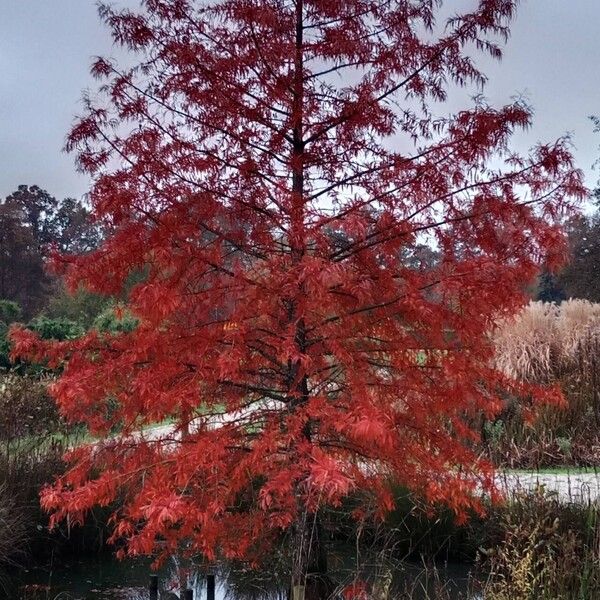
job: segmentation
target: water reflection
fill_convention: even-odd
[[[23,573],[13,582],[12,588],[5,597],[17,600],[149,600],[150,563],[145,560],[116,561],[110,555],[92,559],[87,559],[55,569],[36,570]],[[330,561],[331,575],[339,596],[342,589],[357,579],[376,581],[380,589],[380,597],[401,600],[476,600],[475,583],[469,575],[469,565],[447,565],[424,569],[423,565],[393,562],[386,563],[364,561],[359,568],[350,554],[339,553]],[[215,572],[217,582],[215,600],[288,600],[287,585],[290,575],[275,562],[259,572],[248,570],[239,565],[224,565]],[[159,596],[160,600],[179,598],[182,584],[193,590],[195,600],[206,600],[206,579],[202,573],[196,571],[184,582],[180,579],[177,566],[173,563],[165,566],[159,573]]]

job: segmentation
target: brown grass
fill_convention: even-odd
[[[512,319],[500,322],[494,336],[497,366],[510,376],[537,383],[560,381],[565,374],[577,370],[582,378],[588,378],[594,375],[591,371],[600,341],[600,305],[583,300],[570,300],[558,306],[550,303],[532,302],[520,313]]]
[[[539,419],[533,427],[527,426],[521,419],[519,399],[512,399],[507,402],[507,408],[500,421],[504,430],[505,443],[510,443],[515,447],[522,447],[526,443],[534,449],[545,446],[549,449],[569,445],[560,440],[585,441],[589,447],[597,445],[600,428],[600,305],[584,300],[570,300],[559,305],[540,302],[532,302],[514,318],[499,322],[493,336],[496,352],[496,366],[511,377],[533,383],[544,384],[559,384],[568,403],[564,408],[548,407],[540,411]]]

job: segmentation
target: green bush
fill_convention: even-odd
[[[138,325],[138,321],[127,309],[119,309],[120,317],[117,313],[118,307],[111,306],[103,311],[94,321],[93,327],[99,331],[105,333],[115,334],[122,333],[128,333],[134,330]]]
[[[65,319],[77,323],[82,327],[87,330],[92,327],[95,319],[109,306],[111,302],[108,298],[94,294],[82,289],[72,293],[68,292],[65,287],[61,285],[57,289],[55,293],[50,300],[44,314],[51,319]]]
[[[38,334],[42,339],[62,341],[76,339],[84,334],[85,330],[80,324],[65,318],[60,318],[54,319],[44,316],[38,316],[28,324],[28,328]]]
[[[0,300],[0,321],[8,325],[14,322],[18,321],[21,316],[21,308],[16,302],[5,300]]]

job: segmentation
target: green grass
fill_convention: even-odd
[[[26,435],[21,437],[3,441],[3,452],[9,455],[29,454],[33,452],[46,452],[52,447],[58,445],[62,445],[65,449],[76,444],[81,444],[93,441],[93,439],[85,428],[78,428],[72,431],[57,431],[44,433],[33,435]]]
[[[534,469],[499,469],[499,473],[514,474],[531,474],[550,475],[554,474],[559,475],[597,474],[596,473],[600,474],[600,468],[569,466],[559,466],[557,467],[553,467]]]

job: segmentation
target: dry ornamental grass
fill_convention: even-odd
[[[571,462],[573,451],[580,457],[575,462],[597,465],[600,456],[595,456],[598,445],[598,432],[600,428],[600,305],[584,300],[570,300],[558,305],[552,303],[532,302],[514,318],[501,321],[493,334],[497,367],[511,377],[533,383],[560,386],[566,402],[564,406],[543,407],[540,411],[536,423],[530,426],[522,420],[522,409],[528,399],[508,399],[505,412],[498,421],[494,433],[500,430],[505,444],[512,444],[513,449],[504,451],[514,454],[528,445],[539,448],[545,445],[549,455],[557,454],[556,460],[538,455],[535,460],[543,462]],[[511,466],[543,466],[540,464],[514,464]]]

